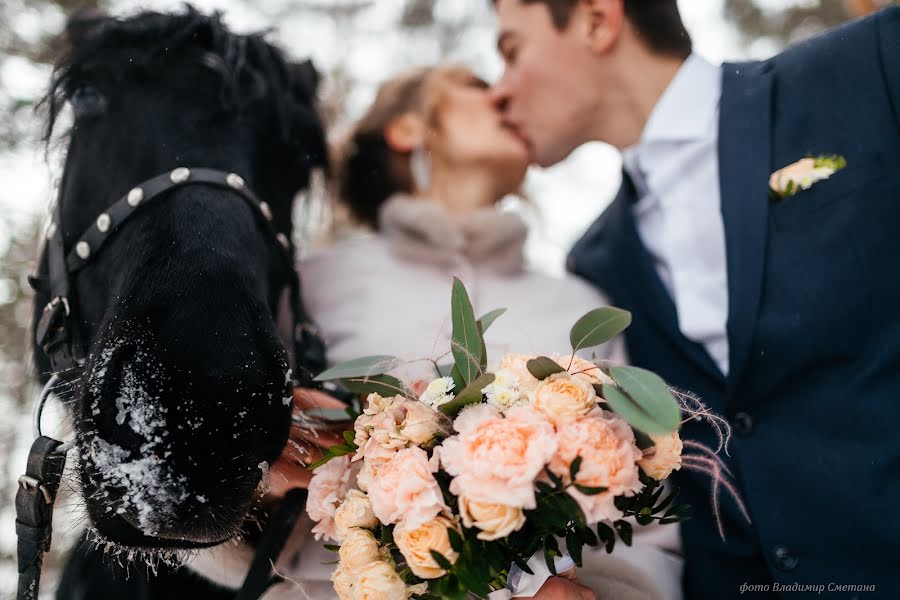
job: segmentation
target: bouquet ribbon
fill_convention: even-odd
[[[511,568],[507,580],[507,588],[491,592],[488,596],[488,600],[508,600],[514,597],[522,597],[527,598],[535,596],[541,588],[546,580],[553,576],[546,563],[543,552],[539,551],[530,558],[527,565],[534,574],[529,574],[514,564]],[[554,559],[556,572],[561,573],[569,570],[575,567],[575,563],[567,553]]]

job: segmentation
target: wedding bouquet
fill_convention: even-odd
[[[330,447],[315,468],[307,502],[316,537],[334,539],[339,559],[332,580],[340,599],[509,597],[511,572],[532,573],[536,557],[555,575],[559,557],[565,553],[580,567],[585,546],[602,546],[611,553],[617,540],[631,545],[632,524],[674,523],[686,517],[690,507],[673,503],[678,491],[666,493],[661,481],[682,464],[681,407],[664,382],[655,374],[635,367],[599,365],[575,355],[577,351],[610,341],[630,324],[630,313],[613,307],[593,310],[577,321],[570,332],[572,355],[563,357],[505,355],[490,373],[483,335],[504,308],[476,319],[464,285],[455,279],[452,292],[452,365],[435,365],[435,379],[429,383],[404,382],[388,374],[402,362],[390,356],[365,357],[339,365],[319,375],[319,380],[338,380],[367,399],[343,445]]]

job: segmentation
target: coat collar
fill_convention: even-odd
[[[735,389],[748,362],[750,348],[759,310],[766,248],[768,212],[768,181],[771,170],[772,76],[767,63],[723,64],[723,90],[720,108],[719,139],[719,161],[721,206],[725,230],[729,292],[729,316],[727,324],[730,354],[728,384],[729,393]]]
[[[456,220],[440,204],[428,199],[398,194],[388,199],[379,211],[380,232],[397,255],[413,262],[432,264],[450,268],[462,261],[495,273],[509,275],[524,271],[523,245],[527,237],[527,226],[517,215],[490,207],[478,209]]]

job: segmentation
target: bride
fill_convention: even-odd
[[[528,229],[519,217],[498,207],[499,200],[520,190],[528,163],[528,150],[520,138],[504,126],[489,97],[486,83],[461,66],[436,66],[400,75],[382,85],[372,106],[352,130],[337,164],[338,198],[355,225],[354,232],[300,264],[304,299],[327,345],[329,358],[334,364],[365,355],[390,354],[407,360],[400,374],[407,379],[434,379],[434,362],[449,352],[451,283],[455,275],[465,282],[477,316],[497,308],[508,308],[484,336],[488,355],[497,359],[505,353],[535,354],[572,353],[567,332],[581,314],[609,303],[595,289],[570,276],[555,278],[528,270],[522,252]],[[650,600],[680,598],[681,563],[677,527],[637,526],[632,547],[618,544],[613,554],[586,549],[583,568],[548,580],[535,598]],[[290,579],[271,588],[265,599],[298,597],[297,584],[308,598],[336,598],[330,579],[335,555],[310,535],[308,520],[302,535],[297,532],[275,571]],[[246,568],[233,551],[201,571],[229,572],[241,580]],[[590,350],[594,358],[625,362],[622,344],[618,341]],[[290,483],[303,483],[309,478],[297,473]]]

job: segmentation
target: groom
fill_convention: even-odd
[[[898,598],[900,587],[900,264],[900,9],[888,9],[798,45],[768,61],[714,66],[693,53],[674,0],[496,0],[500,47],[507,69],[493,91],[507,122],[528,142],[535,164],[551,166],[584,142],[598,140],[617,146],[624,155],[623,183],[617,198],[572,250],[568,267],[610,294],[615,304],[632,311],[635,320],[625,335],[632,362],[658,372],[673,385],[692,392],[730,421],[733,436],[725,459],[752,520],[748,523],[732,500],[722,497],[721,522],[726,539],[720,539],[711,502],[710,476],[682,471],[677,482],[696,515],[683,525],[686,598],[775,597],[813,584],[842,597]],[[842,155],[846,168],[800,192],[776,201],[769,189],[770,174],[807,156]],[[708,424],[690,423],[682,435],[716,446],[716,440]]]

